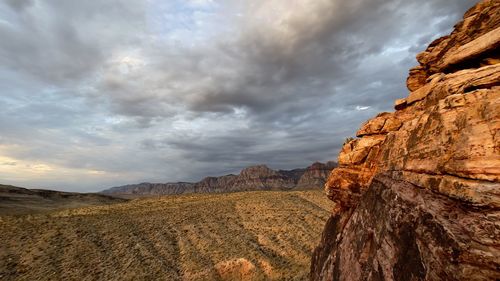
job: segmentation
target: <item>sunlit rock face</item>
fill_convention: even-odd
[[[467,12],[451,34],[436,40],[423,52],[417,56],[420,65],[410,70],[407,85],[410,92],[407,98],[395,101],[396,112],[382,113],[363,124],[357,134],[358,138],[345,143],[338,158],[339,168],[332,171],[325,186],[326,193],[336,204],[334,213],[326,225],[321,242],[314,252],[311,269],[311,280],[500,280],[500,42],[500,1],[481,1]]]

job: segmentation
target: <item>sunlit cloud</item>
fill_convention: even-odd
[[[356,106],[356,110],[358,111],[362,111],[366,110],[370,108],[370,106]]]

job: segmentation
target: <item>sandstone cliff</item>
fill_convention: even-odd
[[[407,82],[410,93],[407,98],[395,101],[396,112],[382,113],[364,124],[357,133],[358,138],[345,144],[338,158],[339,168],[333,170],[325,186],[328,197],[337,203],[335,209],[325,228],[321,242],[313,254],[311,269],[311,280],[500,280],[500,2],[489,0],[480,2],[468,11],[450,35],[436,40],[422,53],[417,56],[420,65],[410,70]]]
[[[259,190],[277,190],[298,189],[319,188],[323,187],[329,174],[336,166],[336,162],[329,162],[325,164],[317,162],[305,169],[283,170],[275,171],[264,165],[253,166],[243,169],[239,175],[228,175],[217,177],[207,177],[196,183],[181,182],[177,183],[144,183],[114,187],[103,191],[104,194],[125,195],[166,195],[188,193],[214,193]]]
[[[308,167],[304,172],[299,179],[297,183],[296,188],[305,188],[319,186],[323,187],[330,173],[337,165],[337,163],[330,161],[325,164],[317,162]]]

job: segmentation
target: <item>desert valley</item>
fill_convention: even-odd
[[[197,183],[138,184],[106,189],[102,193],[86,194],[26,189],[10,186],[0,186],[0,240],[4,242],[0,247],[0,280],[7,280],[237,280],[307,280],[311,254],[332,208],[332,202],[325,197],[321,189],[336,163],[313,163],[307,168],[288,171],[274,171],[263,165],[245,168],[239,175],[206,178]]]
[[[52,211],[21,216],[0,216],[0,280],[267,280],[306,280],[309,273],[310,256],[314,247],[319,241],[320,233],[332,209],[332,202],[325,197],[322,190],[304,191],[255,191],[221,194],[203,194],[181,195],[139,199],[113,204]]]
[[[0,247],[0,280],[262,280],[369,281],[500,280],[500,0],[425,0],[413,3],[395,0],[319,1],[175,1],[171,2],[114,0],[106,4],[62,1],[57,5],[39,0],[8,0],[0,5],[0,34],[9,39],[0,41],[0,100],[7,105],[0,115]]]

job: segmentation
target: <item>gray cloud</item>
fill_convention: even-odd
[[[21,11],[30,6],[33,4],[33,0],[6,0],[6,4],[10,6],[13,9],[19,11]]]
[[[431,0],[417,1],[389,0],[249,1],[137,1],[115,0],[102,2],[88,1],[8,1],[0,5],[0,102],[4,109],[0,113],[0,162],[7,163],[43,164],[45,174],[19,176],[10,170],[0,168],[0,176],[8,183],[72,190],[95,190],[111,185],[142,181],[197,180],[204,176],[235,172],[249,164],[266,163],[275,168],[303,167],[313,161],[334,159],[345,137],[353,135],[361,122],[381,111],[392,110],[392,100],[407,95],[405,80],[409,68],[416,64],[414,57],[433,39],[450,31],[452,26],[474,2],[470,0]]]

